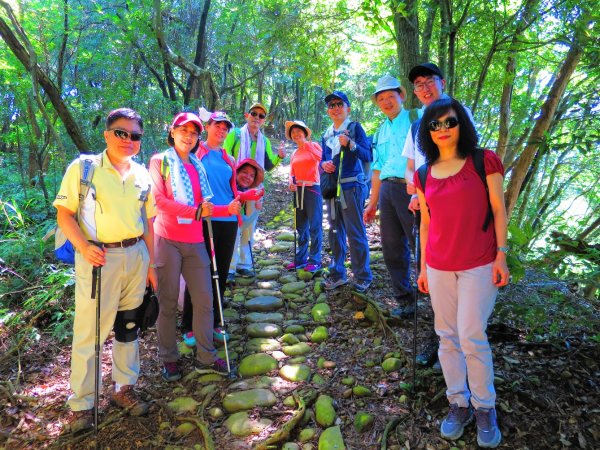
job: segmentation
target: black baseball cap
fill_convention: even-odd
[[[436,75],[443,79],[444,79],[444,75],[437,65],[427,62],[416,66],[411,69],[408,76],[409,80],[412,84],[416,78],[420,76],[427,76]]]

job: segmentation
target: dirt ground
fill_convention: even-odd
[[[251,448],[270,436],[292,418],[295,408],[283,405],[282,400],[293,392],[307,393],[310,389],[333,396],[346,448],[354,450],[387,449],[426,449],[477,448],[474,424],[468,427],[460,441],[448,442],[439,437],[439,425],[447,410],[443,376],[430,369],[417,368],[417,387],[412,391],[413,321],[385,321],[355,320],[355,313],[365,310],[367,304],[354,296],[346,287],[326,298],[332,310],[328,323],[329,339],[320,345],[314,344],[306,363],[312,368],[313,378],[307,383],[278,382],[274,389],[279,401],[272,408],[254,408],[251,415],[272,420],[274,425],[261,433],[244,438],[233,437],[222,424],[226,416],[211,420],[206,413],[211,407],[222,407],[222,397],[229,392],[230,380],[219,381],[217,392],[204,407],[202,418],[207,425],[215,448],[227,450]],[[582,304],[583,300],[574,296],[565,285],[529,271],[524,279],[503,289],[498,298],[497,313],[490,319],[489,334],[493,349],[498,416],[503,439],[499,448],[518,449],[600,448],[600,350],[583,328],[569,327],[561,340],[524,339],[529,330],[520,327],[511,305],[524,305],[543,288],[547,292],[562,292],[570,302]],[[130,417],[107,404],[110,385],[110,342],[105,343],[102,362],[104,376],[101,400],[101,426],[97,436],[92,432],[76,435],[61,432],[68,412],[65,403],[69,393],[70,342],[56,343],[43,334],[24,351],[0,366],[0,448],[15,449],[44,448],[163,449],[205,448],[199,427],[183,438],[175,434],[175,427],[190,418],[175,415],[166,404],[174,398],[187,395],[202,401],[201,386],[194,380],[169,383],[161,379],[155,332],[151,330],[141,338],[141,374],[136,390],[151,403],[150,415],[140,418]],[[291,196],[285,189],[286,165],[271,175],[255,251],[255,260],[276,260],[280,269],[291,257],[292,252],[274,253],[267,249],[285,229],[291,231]],[[387,273],[381,255],[377,225],[368,228],[373,257],[372,266],[375,279],[367,297],[386,311],[394,307]],[[429,339],[433,324],[427,298],[420,298],[417,353]],[[243,318],[229,320],[228,328],[234,337],[232,349],[239,349],[237,361],[244,356],[245,333]],[[364,433],[355,432],[353,422],[356,411],[366,411],[376,417],[373,426]],[[372,396],[360,398],[349,394],[340,379],[350,376],[372,392]],[[395,352],[404,363],[398,371],[387,373],[380,368],[384,356]],[[308,427],[320,429],[309,415],[308,422],[293,429],[289,438],[270,448],[279,448],[283,442],[298,442],[298,430]],[[316,366],[319,356],[336,363],[334,368],[323,369]],[[245,312],[244,304],[231,301],[228,306],[242,316]],[[316,449],[318,445],[318,436],[298,447]],[[182,357],[183,372],[192,372],[190,357]],[[285,311],[286,318],[300,314],[288,304]],[[239,286],[231,294],[246,292],[249,288]],[[313,382],[316,373],[325,381],[320,385]],[[308,330],[315,324],[304,319]],[[387,437],[383,437],[387,426],[392,422]],[[312,293],[314,280],[306,291]]]

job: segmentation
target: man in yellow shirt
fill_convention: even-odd
[[[134,111],[125,107],[109,112],[104,133],[107,148],[102,154],[92,156],[94,167],[90,188],[85,199],[79,200],[82,161],[78,158],[69,165],[55,201],[58,225],[76,249],[75,260],[76,285],[70,384],[73,393],[67,400],[72,412],[66,429],[75,432],[93,427],[94,388],[94,374],[96,303],[100,303],[99,338],[101,349],[111,330],[115,331],[112,350],[114,390],[111,394],[111,404],[128,409],[133,416],[147,414],[148,404],[140,400],[133,389],[140,371],[139,356],[137,314],[147,283],[157,289],[157,277],[153,264],[153,231],[151,218],[155,215],[154,201],[150,193],[150,176],[146,169],[131,159],[139,152],[143,129],[142,118]],[[90,296],[98,267],[101,267],[101,299],[96,301]]]

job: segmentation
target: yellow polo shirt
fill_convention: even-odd
[[[141,193],[151,187],[151,178],[145,167],[131,160],[131,169],[126,179],[123,180],[108,158],[105,150],[102,154],[101,163],[95,167],[92,179],[92,185],[82,206],[78,222],[84,234],[88,239],[106,243],[117,242],[142,235],[144,230],[141,212],[143,206],[149,220],[156,215],[156,211],[154,198],[150,192],[144,205],[140,199]],[[76,213],[79,205],[80,165],[80,159],[76,158],[68,167],[53,205],[65,207],[72,212]]]

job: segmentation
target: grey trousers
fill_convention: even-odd
[[[163,362],[176,362],[179,356],[176,337],[177,333],[176,318],[180,285],[180,275],[182,275],[190,292],[193,308],[192,329],[196,338],[197,352],[197,359],[204,364],[212,364],[216,359],[216,352],[213,342],[213,308],[210,269],[210,261],[204,243],[184,243],[171,240],[155,235],[155,261],[157,265],[159,286],[158,296],[160,308],[157,325],[159,356]]]

